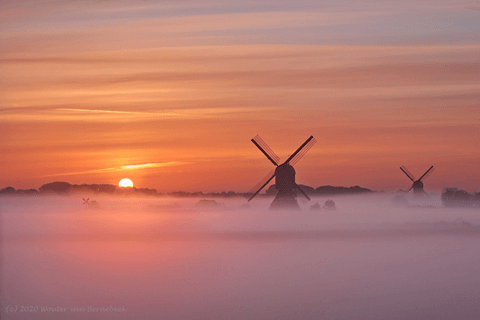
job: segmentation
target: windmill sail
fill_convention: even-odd
[[[414,181],[416,180],[413,174],[410,173],[405,166],[404,166],[400,167],[400,168],[410,180]]]
[[[311,136],[284,162],[293,166],[294,165],[301,159],[316,142],[315,137]]]
[[[251,140],[260,150],[274,165],[278,166],[278,163],[280,159],[266,143],[261,139],[259,135],[258,135],[251,139]]]
[[[425,177],[426,179],[434,170],[432,165],[418,180],[420,181],[421,180]]]
[[[299,192],[295,194],[297,194],[297,198],[299,198],[302,203],[302,204],[306,204],[307,202],[311,200],[308,195],[304,192],[298,184],[296,184],[296,190],[300,191]]]
[[[275,170],[273,169],[256,185],[247,193],[248,201],[250,201],[274,178],[275,174]]]

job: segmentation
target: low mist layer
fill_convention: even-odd
[[[214,202],[180,198],[126,198],[104,197],[93,198],[99,206],[85,205],[80,197],[0,197],[2,236],[2,319],[129,319],[138,318],[185,319],[249,318],[262,319],[388,319],[477,319],[480,315],[478,290],[480,283],[477,259],[480,253],[480,210],[476,208],[449,208],[442,205],[439,195],[419,198],[409,197],[401,204],[392,200],[394,195],[378,195],[323,197],[314,198],[297,212],[267,210],[272,199],[256,199],[248,204],[244,199],[218,199]],[[322,206],[328,198],[335,202],[335,211]],[[316,203],[320,203],[320,210],[309,210]]]

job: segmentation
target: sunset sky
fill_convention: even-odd
[[[42,184],[57,181],[117,184],[123,178],[130,178],[137,188],[156,188],[158,192],[182,191],[248,191],[274,167],[250,141],[258,133],[283,161],[312,134],[318,141],[295,167],[297,183],[317,187],[323,185],[361,186],[377,190],[407,189],[412,184],[399,169],[403,164],[418,177],[433,164],[436,170],[425,182],[425,191],[441,191],[443,187],[459,187],[471,191],[480,189],[480,7],[479,1],[375,1],[312,1],[209,1],[23,1],[1,0],[0,8],[0,187],[39,188]]]

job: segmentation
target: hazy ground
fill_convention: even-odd
[[[271,199],[254,199],[250,209],[242,208],[246,199],[216,199],[223,204],[220,208],[196,208],[196,199],[138,198],[95,198],[102,208],[95,210],[82,205],[82,197],[46,198],[0,197],[2,261],[1,284],[2,319],[480,319],[480,208],[443,208],[438,194],[419,200],[409,197],[410,207],[396,207],[391,204],[392,195],[329,197],[336,202],[337,211],[309,211],[308,207],[316,202],[323,204],[327,198],[318,198],[305,205],[302,212],[272,212],[267,210]]]

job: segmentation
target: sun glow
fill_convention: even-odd
[[[133,182],[129,179],[126,178],[122,179],[119,183],[119,187],[133,187]]]

